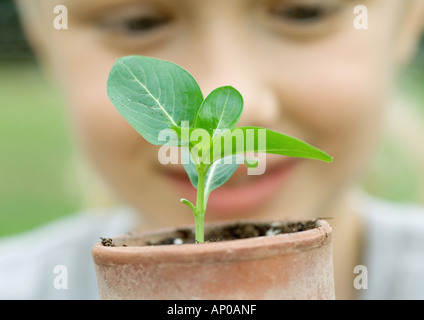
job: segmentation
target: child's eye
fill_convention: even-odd
[[[318,38],[336,31],[340,25],[342,18],[346,12],[344,4],[339,0],[274,0],[266,10],[267,21],[269,21],[273,31],[277,31],[284,36],[299,40],[318,39]]]
[[[133,50],[142,48],[146,46],[158,43],[168,36],[172,34],[172,30],[171,26],[175,25],[177,20],[175,11],[168,8],[157,5],[153,2],[139,2],[141,4],[127,5],[102,12],[99,16],[93,19],[91,23],[97,29],[99,37],[103,44],[121,50],[127,50],[127,52],[134,52]]]
[[[118,23],[116,27],[121,28],[123,32],[129,33],[133,33],[138,34],[147,32],[152,31],[156,28],[158,28],[167,23],[167,19],[163,17],[155,16],[141,16],[139,17],[131,18]]]
[[[311,25],[323,22],[330,18],[341,8],[341,4],[339,0],[321,0],[317,1],[313,0],[297,0],[295,1],[281,1],[277,4],[272,6],[270,9],[271,16],[285,23],[300,25]]]
[[[140,34],[150,32],[166,24],[168,21],[165,17],[157,16],[138,16],[134,17],[131,17],[113,20],[108,21],[104,21],[101,23],[101,27],[110,31],[122,33],[139,35]]]
[[[327,12],[325,8],[318,6],[293,5],[288,7],[276,8],[273,13],[276,17],[295,22],[306,22],[308,23],[315,22],[321,19],[326,16]]]
[[[101,29],[115,35],[122,35],[130,37],[139,36],[143,36],[153,32],[168,24],[171,20],[169,16],[150,10],[152,12],[138,12],[135,10],[132,12],[126,9],[114,14],[107,15],[98,22]]]

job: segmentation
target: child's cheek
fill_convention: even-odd
[[[62,88],[68,105],[72,128],[79,144],[91,155],[105,162],[117,161],[118,157],[128,160],[136,157],[145,144],[141,137],[115,109],[108,98],[106,88],[109,71],[117,57],[116,53],[111,53],[98,46],[87,31],[74,27],[66,33],[55,33],[50,48],[52,69]]]
[[[106,85],[108,73],[108,69],[103,67],[96,68],[93,65],[90,72],[76,71],[69,70],[70,77],[66,86],[66,93],[68,98],[73,128],[78,141],[87,152],[93,157],[97,158],[101,161],[113,162],[118,161],[137,161],[140,154],[148,145],[145,141],[128,123],[118,112],[111,103],[106,92]],[[77,80],[84,79],[84,81]]]
[[[284,112],[292,117],[296,122],[322,134],[328,133],[332,134],[343,131],[356,130],[368,125],[375,121],[380,121],[382,108],[384,106],[388,91],[387,74],[374,69],[370,66],[357,64],[333,64],[321,65],[315,64],[287,82],[285,86],[280,89]]]

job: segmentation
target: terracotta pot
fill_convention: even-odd
[[[335,299],[332,251],[332,230],[327,222],[319,220],[316,228],[305,231],[287,234],[211,243],[175,245],[145,246],[131,246],[143,239],[163,236],[167,231],[150,232],[139,234],[134,233],[113,238],[114,244],[126,243],[128,247],[107,247],[98,242],[92,250],[100,295],[101,299],[212,299],[226,300],[231,299]]]

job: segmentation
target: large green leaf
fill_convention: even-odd
[[[181,125],[181,121],[188,121],[190,126],[194,125],[198,111],[203,100],[203,95],[196,81],[186,70],[171,62],[148,57],[136,56],[127,56],[117,60],[111,70],[107,85],[107,93],[114,106],[129,123],[149,142],[156,145],[161,145],[166,142],[158,140],[159,134],[162,130]]]
[[[212,139],[216,133],[226,129],[233,129],[239,121],[243,110],[243,99],[241,95],[237,90],[230,86],[224,86],[216,89],[209,94],[203,102],[198,112],[195,124],[195,128],[202,128],[208,131]]]
[[[205,155],[204,162],[212,162],[228,156],[245,153],[265,153],[282,155],[294,157],[320,160],[328,162],[332,162],[333,158],[323,151],[299,139],[271,130],[259,127],[239,127],[228,131],[214,138],[212,142],[210,155]]]

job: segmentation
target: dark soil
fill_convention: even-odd
[[[116,247],[116,245],[114,244],[112,239],[110,238],[106,238],[100,237],[101,241],[103,246],[112,247]]]
[[[317,227],[317,220],[309,220],[311,221],[293,222],[269,223],[254,223],[250,222],[242,223],[236,223],[219,226],[206,227],[205,232],[205,242],[216,242],[243,239],[256,237],[269,236],[306,231]],[[155,245],[171,245],[191,243],[195,243],[194,233],[194,229],[182,228],[171,234],[165,234],[161,237],[144,241],[137,245],[146,245],[150,246]],[[101,238],[103,246],[116,246],[110,238]],[[118,246],[127,246],[124,244],[118,244]],[[131,246],[134,244],[128,244]]]
[[[109,238],[106,238],[100,237],[102,245],[104,246],[111,247],[115,247],[118,246],[114,244],[113,239]],[[121,245],[119,245],[125,247],[128,245],[123,244]]]

